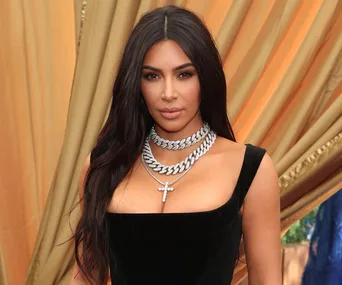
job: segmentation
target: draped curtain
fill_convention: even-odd
[[[0,146],[0,285],[15,285],[24,284],[28,267],[43,214],[46,200],[51,186],[51,181],[56,168],[62,145],[66,122],[76,57],[75,48],[74,10],[71,1],[21,0],[0,0],[0,131],[1,135]]]
[[[70,269],[73,263],[72,252],[73,244],[67,241],[79,217],[78,207],[69,218],[69,211],[78,199],[78,182],[83,161],[94,145],[98,133],[106,117],[117,67],[130,32],[142,14],[156,7],[171,4],[179,5],[192,10],[203,18],[213,35],[222,58],[227,82],[227,108],[237,139],[241,143],[251,143],[266,148],[276,164],[281,192],[282,224],[283,234],[295,222],[342,187],[342,0],[317,0],[303,1],[281,0],[180,0],[176,1],[138,0],[85,1],[77,0],[73,6],[66,2],[62,5],[69,12],[74,9],[75,17],[60,15],[58,22],[69,28],[67,37],[54,42],[44,39],[49,45],[29,48],[27,36],[20,39],[23,49],[37,52],[36,57],[40,58],[37,50],[51,53],[42,58],[57,61],[47,66],[49,72],[41,73],[50,81],[63,78],[64,90],[58,85],[45,87],[51,89],[49,93],[29,89],[37,84],[37,77],[42,80],[33,69],[25,70],[27,85],[15,86],[22,92],[28,92],[26,99],[20,106],[27,109],[44,98],[50,102],[50,107],[63,106],[63,111],[55,113],[56,117],[48,116],[38,108],[29,112],[30,123],[23,118],[11,117],[18,125],[24,121],[32,127],[22,136],[26,141],[1,142],[7,151],[5,158],[8,163],[1,168],[1,175],[5,173],[6,180],[1,177],[1,193],[9,202],[20,197],[21,204],[8,204],[0,208],[1,215],[6,212],[6,219],[1,217],[0,248],[0,280],[14,285],[14,265],[9,254],[4,248],[10,245],[13,258],[18,258],[22,248],[14,248],[21,242],[34,243],[36,231],[29,235],[25,232],[15,240],[5,239],[8,233],[14,236],[17,228],[13,222],[19,210],[23,218],[21,222],[30,221],[32,202],[41,201],[40,210],[44,204],[44,197],[48,195],[42,220],[37,219],[34,224],[36,228],[40,225],[35,248],[26,249],[23,263],[28,262],[28,254],[33,252],[26,280],[27,284],[68,284]],[[71,42],[76,48],[77,58],[74,75],[70,72],[74,57],[65,58],[61,50],[52,49],[60,44],[64,52],[67,45],[72,51]],[[44,123],[51,127],[44,133],[40,133],[40,139],[46,139],[44,153],[37,141],[32,140],[32,132]],[[20,105],[11,99],[13,90],[8,88],[2,108],[8,113]],[[33,171],[36,178],[43,179],[50,189],[34,183],[24,185],[21,180],[27,179],[27,171]],[[234,284],[238,284],[246,275],[246,266],[241,262],[234,273]],[[8,136],[20,136],[18,126],[0,125]],[[35,163],[47,153],[48,147],[53,158],[48,172],[45,163]],[[37,17],[36,27],[48,32],[50,27],[44,26],[47,17]],[[24,27],[31,25],[27,17],[32,11],[21,9],[21,21],[26,20]],[[12,148],[22,148],[36,142],[35,147],[26,148],[27,152],[19,156]],[[67,85],[73,80],[70,102]],[[26,51],[24,61],[29,61],[33,55]],[[59,132],[52,129],[52,124],[60,124]],[[31,43],[43,45],[37,38],[32,38]],[[14,0],[28,9],[29,5],[19,0]],[[66,128],[63,133],[63,121],[66,120]],[[8,70],[10,76],[14,74],[14,70]],[[48,143],[58,146],[54,150]],[[63,64],[63,69],[55,67]]]

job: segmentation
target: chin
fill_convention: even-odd
[[[171,133],[180,131],[189,123],[179,119],[175,120],[163,120],[165,119],[161,120],[155,121],[155,123],[158,127],[167,132],[169,132]]]

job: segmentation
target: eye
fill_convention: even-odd
[[[144,75],[143,73],[143,78],[147,80],[152,81],[158,79],[159,77],[157,74],[153,73],[145,73]]]
[[[180,73],[178,77],[181,79],[188,78],[194,75],[192,74],[194,73],[187,71]]]

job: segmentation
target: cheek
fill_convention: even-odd
[[[148,82],[142,81],[141,84],[141,90],[145,97],[146,96],[154,96],[160,92],[161,90],[161,84],[157,82]]]
[[[155,105],[158,100],[160,96],[160,91],[158,91],[158,86],[155,84],[146,84],[142,83],[141,85],[141,89],[142,95],[146,103],[146,104],[149,109]]]
[[[200,102],[200,86],[198,82],[191,82],[193,83],[186,86],[184,86],[184,94],[186,94],[186,96],[184,96],[185,101],[192,107],[195,108],[197,108]]]

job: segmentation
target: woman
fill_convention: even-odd
[[[237,259],[241,236],[243,231],[250,284],[254,285],[281,284],[279,194],[276,171],[268,154],[262,148],[237,143],[226,114],[226,83],[219,55],[210,34],[202,22],[190,11],[169,5],[145,14],[133,30],[124,52],[113,90],[113,99],[108,119],[100,134],[96,145],[85,164],[80,189],[82,215],[75,233],[75,249],[76,263],[71,284],[105,284],[109,274],[113,285],[187,284],[206,285],[230,284]]]

